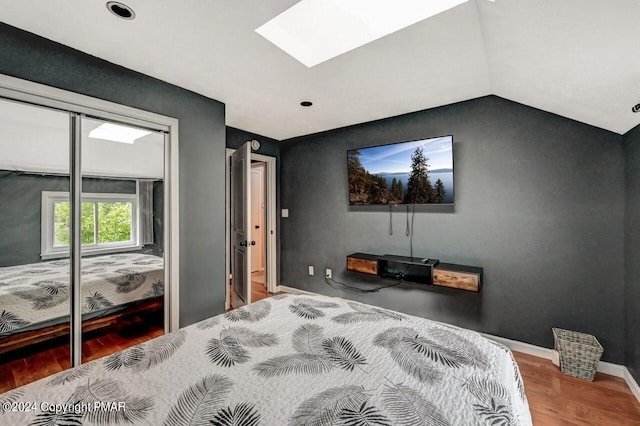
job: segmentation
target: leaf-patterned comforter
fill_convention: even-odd
[[[9,335],[59,323],[69,316],[70,270],[68,259],[63,259],[38,263],[0,268],[0,335]],[[82,277],[81,290],[83,314],[96,316],[102,311],[144,299],[163,295],[164,289],[163,285],[164,277],[163,258],[144,254],[121,253],[82,259],[81,268]]]
[[[520,374],[509,349],[475,333],[431,321],[346,300],[321,296],[279,295],[206,320],[132,348],[36,382],[0,396],[0,400],[34,403],[35,409],[27,412],[10,411],[0,415],[1,424],[57,424],[240,425],[532,425]],[[57,411],[50,408],[53,404],[62,404]]]

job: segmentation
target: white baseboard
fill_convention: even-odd
[[[277,287],[276,285],[276,292],[282,292],[294,294],[305,294],[314,295],[318,293],[310,292],[308,291],[282,285],[278,285]]]
[[[493,340],[506,346],[513,351],[520,352],[546,359],[552,360],[554,350],[551,349],[513,340],[491,335],[484,333],[479,333],[487,338]],[[597,371],[601,373],[623,378],[638,401],[640,402],[640,388],[634,378],[629,371],[626,366],[607,362],[599,361]]]
[[[497,342],[502,344],[506,346],[513,351],[521,352],[524,353],[542,358],[552,360],[553,350],[546,348],[522,342],[504,338],[492,335],[485,333],[479,333],[489,339]]]
[[[640,400],[640,387],[628,369],[629,368],[625,368],[624,376],[623,376],[631,391],[634,395],[639,402]]]
[[[615,364],[601,361],[598,364],[597,371],[602,373],[624,378],[628,370],[624,365]]]

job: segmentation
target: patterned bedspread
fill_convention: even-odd
[[[69,259],[0,268],[0,335],[7,335],[51,325],[69,316]],[[87,258],[83,258],[81,292],[83,303],[82,310],[83,314],[95,316],[100,312],[143,299],[159,296],[163,294],[163,259],[157,256],[142,254],[123,253]]]
[[[509,349],[475,333],[435,322],[346,300],[321,296],[280,295],[209,319],[118,353],[33,383],[0,396],[6,412],[0,415],[1,424],[53,424],[248,425],[532,425],[520,374]]]

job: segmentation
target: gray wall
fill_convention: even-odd
[[[626,340],[627,345],[625,361],[626,365],[636,380],[640,384],[640,339],[638,338],[640,329],[640,125],[624,135],[626,207],[625,208],[625,284]]]
[[[623,259],[624,167],[622,136],[492,96],[285,141],[281,145],[282,208],[288,208],[290,217],[282,220],[281,284],[312,291],[353,298],[376,305],[546,347],[553,347],[551,327],[561,327],[595,334],[605,346],[604,360],[617,363],[624,362]],[[455,209],[425,207],[415,214],[414,255],[438,258],[443,261],[484,267],[484,287],[480,294],[454,290],[424,289],[406,284],[366,295],[331,288],[324,280],[322,270],[331,267],[337,280],[365,287],[378,283],[345,270],[346,256],[354,252],[409,255],[409,240],[405,235],[406,214],[403,208],[393,209],[393,236],[389,236],[389,208],[373,210],[348,208],[346,153],[347,149],[449,134],[454,136],[455,188]],[[307,277],[307,264],[316,266],[316,277]]]
[[[225,252],[224,248],[225,230],[224,188],[225,122],[224,104],[178,87],[105,61],[43,38],[4,24],[0,24],[0,73],[25,79],[169,116],[179,119],[180,163],[180,325],[184,326],[199,320],[224,311],[224,296]]]
[[[254,139],[259,141],[261,145],[258,151],[252,151],[256,153],[280,159],[280,141],[254,133],[228,126],[226,128],[226,144],[227,148],[237,149],[246,142]]]

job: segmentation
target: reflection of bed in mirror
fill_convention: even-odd
[[[69,333],[69,259],[57,260],[0,268],[0,353],[2,353]],[[137,253],[121,253],[83,258],[81,293],[83,324],[84,332],[110,325],[117,319],[125,315],[162,309],[164,289],[164,270],[163,259],[157,256]]]

